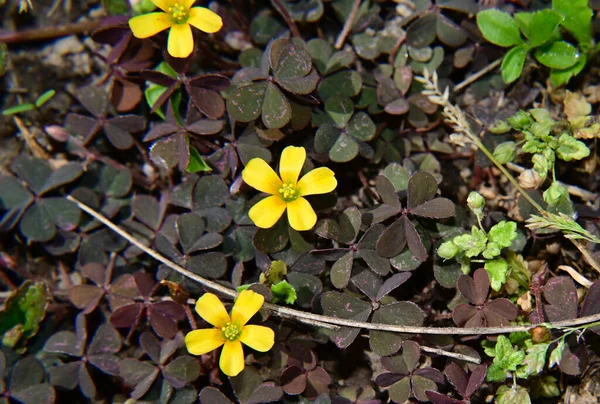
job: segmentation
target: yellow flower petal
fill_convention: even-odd
[[[201,330],[194,330],[188,333],[185,337],[185,344],[189,353],[196,355],[201,355],[212,351],[218,348],[226,342],[220,329],[203,329]]]
[[[240,341],[236,340],[237,341],[226,341],[220,357],[220,362],[219,364],[222,371],[227,375],[232,377],[238,375],[244,368],[244,357],[242,345]]]
[[[155,6],[159,8],[165,12],[168,12],[168,9],[173,2],[172,0],[151,0],[151,1]]]
[[[192,53],[194,46],[194,41],[190,25],[186,23],[184,24],[174,24],[171,28],[168,39],[168,53],[172,56],[178,58],[187,58]]]
[[[142,15],[130,19],[128,22],[134,36],[138,38],[148,38],[170,27],[172,24],[167,14],[162,12],[156,12]]]
[[[217,14],[207,8],[201,7],[193,7],[190,11],[190,16],[188,20],[188,23],[199,29],[204,32],[209,33],[214,33],[220,30],[223,25],[222,18]]]
[[[254,325],[247,325],[243,327],[243,331],[239,339],[240,341],[256,351],[265,352],[269,350],[273,347],[274,343],[274,331],[270,328],[264,326]]]
[[[337,185],[337,181],[332,170],[326,167],[321,167],[311,171],[302,177],[298,183],[300,195],[310,195],[327,193],[333,191]]]
[[[280,179],[272,168],[263,160],[259,158],[255,158],[250,160],[242,172],[242,178],[248,185],[260,191],[273,195],[278,194],[282,184]]]
[[[199,316],[212,325],[217,328],[220,329],[230,322],[230,318],[224,306],[218,297],[211,293],[206,293],[197,300],[195,309]]]
[[[180,2],[182,2],[185,9],[187,10],[191,9],[192,5],[197,1],[195,0],[184,0]]]
[[[312,229],[316,223],[317,216],[309,202],[304,197],[300,197],[294,201],[287,204],[288,211],[287,213],[288,221],[292,228],[298,231],[304,231]]]
[[[250,319],[253,316],[257,313],[264,303],[264,298],[262,295],[251,290],[243,290],[238,296],[232,309],[231,318],[233,323],[243,327]]]
[[[291,184],[295,187],[306,158],[306,150],[302,147],[287,146],[283,151],[280,160],[280,166],[279,168],[281,179],[285,184]]]
[[[286,208],[286,204],[280,196],[273,195],[264,199],[252,206],[248,213],[249,216],[256,226],[260,228],[272,228],[282,215]]]

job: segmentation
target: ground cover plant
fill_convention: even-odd
[[[0,0],[0,338],[0,399],[2,403],[120,402],[169,403],[405,403],[575,403],[596,401],[600,362],[600,242],[597,155],[599,88],[597,3],[585,1],[365,0],[116,0],[90,1]]]

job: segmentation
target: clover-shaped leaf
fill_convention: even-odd
[[[429,401],[425,391],[437,391],[437,383],[443,383],[444,379],[443,374],[436,369],[428,367],[417,368],[421,354],[420,346],[415,342],[410,340],[402,342],[402,353],[399,355],[384,357],[382,359],[382,364],[389,373],[381,373],[375,380],[376,384],[382,387],[389,387],[390,399],[396,403],[403,403],[409,399],[409,397],[413,397],[420,401]]]
[[[468,300],[470,304],[461,304],[455,307],[453,311],[453,319],[457,325],[468,327],[494,327],[507,325],[518,316],[518,310],[507,298],[501,298],[487,301],[490,285],[488,272],[485,269],[481,268],[474,272],[473,278],[466,275],[461,275],[458,280],[457,287],[461,294]]]

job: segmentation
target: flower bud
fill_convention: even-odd
[[[551,206],[555,206],[561,201],[569,197],[567,188],[556,180],[547,190],[543,192],[543,198],[546,203]]]
[[[467,199],[467,203],[469,208],[475,213],[475,211],[481,211],[485,205],[485,198],[480,194],[478,192],[472,191],[469,195]]]
[[[530,114],[529,114],[524,111],[520,111],[507,119],[508,124],[510,124],[514,129],[521,130],[527,129],[532,125],[533,121]]]
[[[496,120],[493,125],[489,128],[489,131],[494,134],[503,134],[511,130],[511,126],[505,121],[501,120]]]

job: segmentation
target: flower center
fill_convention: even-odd
[[[295,200],[300,196],[298,191],[294,186],[294,185],[290,183],[291,184],[282,183],[284,184],[280,187],[279,192],[284,200],[287,202],[291,202]]]
[[[176,2],[169,7],[168,8],[168,12],[171,16],[175,23],[181,24],[186,22],[188,20],[189,16],[189,10],[188,10],[182,5],[178,2]]]
[[[240,327],[237,325],[232,323],[228,323],[220,330],[222,330],[224,338],[230,341],[234,341],[238,339],[242,331]]]

